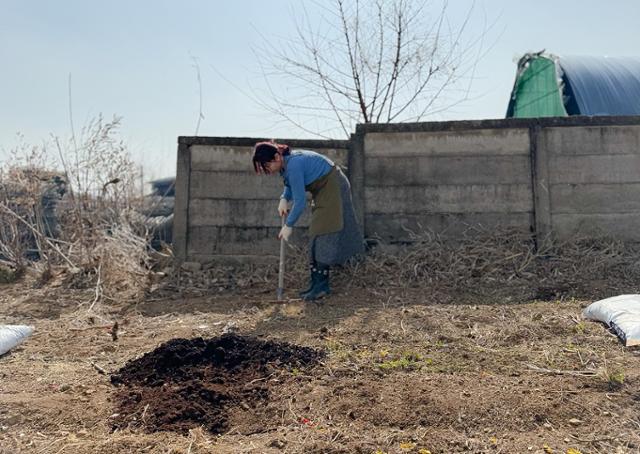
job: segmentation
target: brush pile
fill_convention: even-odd
[[[460,237],[452,238],[425,232],[415,236],[411,244],[393,248],[382,246],[375,249],[366,260],[351,267],[354,283],[363,286],[380,286],[392,288],[421,288],[442,290],[450,294],[465,295],[475,298],[482,294],[488,298],[524,300],[540,299],[545,300],[566,297],[589,297],[606,292],[630,291],[640,280],[640,245],[606,238],[573,238],[562,241],[550,237],[536,241],[532,236],[508,229],[489,230],[476,228],[468,231]]]
[[[91,306],[106,298],[135,301],[142,297],[148,284],[150,260],[146,230],[137,209],[141,201],[137,166],[133,162],[126,147],[116,137],[119,119],[106,123],[100,116],[84,128],[78,140],[74,137],[65,145],[54,139],[56,155],[52,155],[46,146],[31,147],[23,144],[12,151],[13,156],[0,171],[0,273],[4,281],[15,279],[27,269],[36,271],[38,285],[44,285],[54,276],[59,276],[66,286],[73,288],[86,288],[94,290]]]
[[[604,238],[574,238],[563,241],[551,238],[539,240],[515,230],[474,228],[455,238],[424,231],[413,235],[412,242],[401,245],[377,244],[371,247],[365,258],[335,270],[333,281],[337,288],[364,287],[374,292],[422,291],[441,302],[462,302],[468,299],[477,303],[486,302],[545,300],[579,297],[591,298],[628,292],[637,292],[637,284],[640,280],[640,245]],[[205,264],[198,270],[181,270],[168,285],[191,293],[202,294],[224,291],[274,287],[277,278],[278,264],[275,258],[272,265],[215,266]],[[307,256],[303,249],[291,246],[287,258],[286,288],[300,288],[307,278]]]

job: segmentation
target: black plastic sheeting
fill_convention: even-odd
[[[563,73],[564,87],[564,95],[568,98],[565,102],[568,115],[640,115],[640,57],[560,57],[557,61]]]

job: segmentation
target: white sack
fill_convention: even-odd
[[[24,325],[0,325],[0,355],[2,355],[21,343],[29,336],[33,333],[33,327]]]
[[[608,325],[622,340],[626,346],[640,345],[640,295],[636,294],[622,295],[597,301],[588,306],[583,312],[584,318],[600,321]]]

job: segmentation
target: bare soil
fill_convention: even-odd
[[[123,386],[116,394],[118,405],[118,416],[114,421],[114,428],[130,428],[136,425],[149,432],[175,431],[187,434],[190,429],[200,426],[215,434],[221,434],[229,430],[227,414],[235,408],[254,409],[262,406],[272,393],[277,391],[278,384],[269,384],[269,379],[277,369],[303,368],[314,364],[324,355],[322,351],[271,341],[263,341],[234,334],[226,334],[216,338],[205,340],[201,338],[170,340],[144,356],[128,363],[119,371],[111,376],[111,383]],[[137,419],[143,412],[146,418]],[[157,402],[163,402],[162,407],[157,406]]]
[[[480,289],[475,304],[473,295],[444,294],[428,285],[407,289],[378,286],[358,287],[337,276],[335,294],[320,305],[298,302],[274,303],[275,286],[260,281],[241,291],[224,289],[204,296],[164,295],[135,304],[118,301],[101,302],[88,311],[94,296],[92,289],[68,290],[54,283],[36,289],[27,275],[21,282],[0,286],[1,323],[25,323],[35,325],[35,335],[0,359],[0,453],[211,453],[433,453],[640,453],[640,351],[626,348],[603,325],[583,320],[581,310],[594,299],[614,295],[601,292],[570,299],[562,289],[548,289],[547,300],[490,297]]]

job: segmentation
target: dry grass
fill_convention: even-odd
[[[416,236],[412,244],[391,251],[384,247],[376,248],[363,263],[355,265],[351,270],[354,275],[353,282],[360,286],[382,285],[388,288],[434,288],[477,295],[481,294],[500,299],[507,297],[517,300],[546,299],[558,298],[563,296],[590,297],[603,292],[617,292],[623,289],[635,288],[635,284],[640,278],[639,245],[605,238],[574,238],[560,242],[550,237],[535,244],[533,237],[511,230],[488,230],[472,229],[461,237],[453,239],[429,233]]]
[[[105,121],[100,116],[87,125],[77,138],[72,136],[66,144],[54,137],[52,147],[45,145],[37,147],[22,145],[13,150],[12,157],[0,171],[0,255],[6,268],[16,273],[28,267],[40,272],[39,286],[43,285],[63,268],[68,275],[67,284],[76,287],[90,287],[94,289],[91,300],[86,302],[91,310],[105,298],[114,299],[139,300],[147,289],[150,263],[146,234],[139,216],[135,216],[135,210],[141,204],[138,172],[124,144],[116,138],[119,120]]]
[[[93,253],[97,265],[98,279],[102,283],[101,288],[107,298],[121,302],[126,301],[140,301],[149,285],[149,271],[151,267],[151,260],[148,250],[147,240],[133,231],[130,225],[124,223],[115,226],[107,232],[102,230],[102,238],[98,240]]]
[[[578,316],[585,303],[573,300],[511,305],[434,305],[420,297],[387,302],[383,297],[372,297],[361,287],[329,299],[323,308],[301,304],[255,304],[227,292],[194,300],[156,301],[105,316],[119,320],[118,340],[113,339],[111,326],[100,321],[90,322],[85,311],[71,307],[56,318],[36,320],[36,334],[3,360],[2,396],[5,407],[0,413],[0,446],[8,452],[112,453],[127,452],[321,453],[430,452],[545,452],[545,444],[558,453],[574,447],[584,453],[634,453],[640,445],[638,408],[633,403],[640,384],[638,351],[625,348],[599,324],[582,321]],[[110,373],[169,339],[219,336],[229,325],[241,332],[327,350],[324,366],[304,373],[282,370],[271,378],[274,391],[266,408],[237,409],[228,431],[218,436],[196,428],[188,436],[175,433],[148,433],[142,426],[113,431],[113,387],[95,365]],[[32,313],[47,303],[38,297],[9,307],[11,291],[26,293],[21,288],[7,287],[0,300],[3,313],[12,314],[14,308]],[[73,298],[72,292],[61,290],[60,298]],[[159,311],[154,315],[145,314],[153,304]]]
[[[376,244],[363,259],[334,270],[334,280],[337,286],[347,290],[351,288],[367,288],[374,292],[382,291],[389,295],[410,292],[428,291],[432,294],[442,293],[443,302],[471,300],[476,303],[486,301],[500,302],[540,300],[575,297],[590,298],[611,295],[635,290],[640,277],[639,245],[605,238],[574,238],[564,241],[546,238],[536,246],[534,238],[516,231],[504,229],[489,230],[476,228],[457,238],[425,232],[413,236],[413,242],[403,245]],[[207,266],[196,272],[178,271],[164,285],[163,290],[177,290],[189,294],[204,294],[234,290],[241,291],[265,284],[276,282],[278,267],[275,259],[273,265]],[[286,288],[295,288],[303,285],[307,278],[307,252],[300,247],[290,246],[287,254]]]

